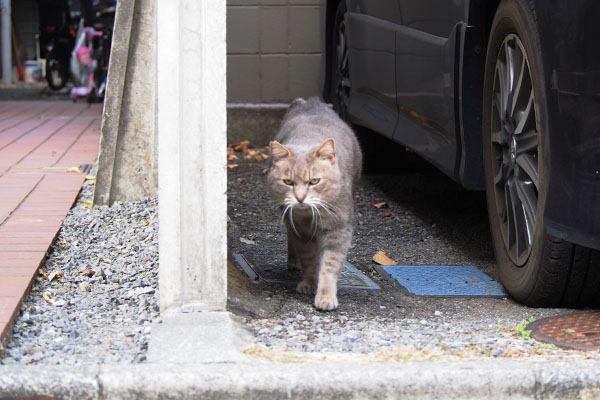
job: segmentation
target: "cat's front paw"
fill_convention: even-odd
[[[310,294],[314,293],[316,289],[316,285],[315,282],[308,280],[302,280],[297,286],[296,291],[300,293],[306,294]]]
[[[335,310],[338,306],[338,302],[336,294],[317,294],[315,297],[315,307],[320,310],[326,311]]]

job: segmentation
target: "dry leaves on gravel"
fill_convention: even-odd
[[[58,277],[63,277],[64,275],[65,274],[61,271],[55,271],[51,273],[48,273],[44,271],[44,270],[40,268],[38,272],[38,273],[49,281],[51,282],[53,280]]]
[[[251,148],[251,144],[248,140],[244,140],[236,143],[230,144],[227,148],[227,157],[228,161],[233,161],[239,159],[239,156],[235,153],[241,153],[245,161],[264,161],[269,158],[268,147],[257,149],[255,148]],[[238,164],[229,164],[226,166],[230,169],[235,168],[239,166]]]
[[[373,257],[373,261],[380,265],[385,265],[383,266],[392,265],[397,265],[397,262],[387,256],[385,252],[381,251],[378,251]]]

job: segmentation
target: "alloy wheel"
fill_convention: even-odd
[[[513,263],[518,266],[523,266],[530,255],[537,221],[539,181],[538,151],[539,135],[538,122],[536,116],[536,102],[528,59],[522,43],[517,35],[511,34],[504,39],[497,57],[493,85],[491,120],[492,164],[494,179],[494,194],[498,212],[498,218],[505,246]]]

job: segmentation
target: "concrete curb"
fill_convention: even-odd
[[[156,399],[160,398],[247,399],[279,399],[283,398],[306,399],[318,398],[322,399],[453,398],[470,399],[487,398],[586,399],[600,396],[600,361],[566,362],[533,362],[521,360],[492,360],[492,361],[446,362],[352,363],[280,363],[259,361],[240,363],[111,365],[82,367],[0,366],[0,399],[42,396],[61,398],[94,399]]]

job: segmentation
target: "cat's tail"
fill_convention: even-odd
[[[332,106],[325,104],[319,97],[315,96],[309,98],[306,100],[303,98],[297,98],[292,101],[289,107],[287,112],[290,113],[294,111],[299,108],[301,108],[306,111],[319,108],[326,106],[329,108]]]
[[[302,104],[306,103],[306,100],[300,97],[295,99],[294,99],[290,105],[290,107],[293,107]]]

